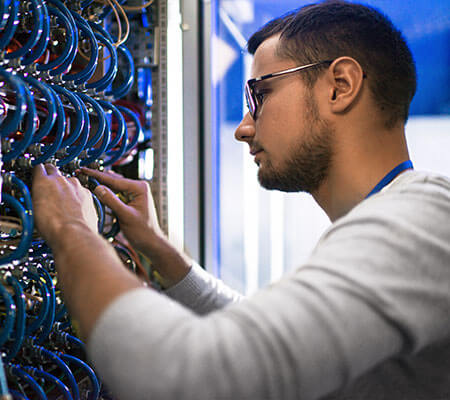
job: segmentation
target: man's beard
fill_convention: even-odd
[[[305,100],[305,134],[302,142],[297,143],[291,150],[287,150],[285,159],[283,165],[276,170],[268,157],[264,161],[264,165],[258,169],[258,179],[262,187],[271,190],[278,190],[286,192],[305,192],[312,193],[316,191],[327,176],[333,152],[332,151],[333,130],[329,122],[320,117],[317,106],[311,94]]]

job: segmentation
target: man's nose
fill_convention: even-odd
[[[247,112],[244,116],[237,128],[236,127],[235,136],[236,140],[240,141],[244,141],[247,142],[252,140],[255,134],[255,122],[251,116],[249,112]]]

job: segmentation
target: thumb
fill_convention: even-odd
[[[126,218],[129,211],[129,207],[118,198],[110,189],[102,185],[100,185],[95,188],[94,193],[102,203],[108,207],[116,214],[119,219]]]

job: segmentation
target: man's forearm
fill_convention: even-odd
[[[82,336],[88,338],[96,321],[112,301],[122,294],[135,288],[141,287],[143,283],[139,279],[124,267],[112,247],[106,240],[83,225],[72,224],[67,226],[64,237],[59,238],[57,243],[51,244],[58,273],[58,279],[63,291],[66,303],[72,316],[79,324]]]

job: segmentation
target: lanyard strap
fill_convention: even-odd
[[[382,179],[372,190],[366,197],[367,198],[380,191],[386,186],[399,174],[404,171],[408,169],[413,169],[413,165],[410,159],[398,165],[393,169],[384,177]]]

